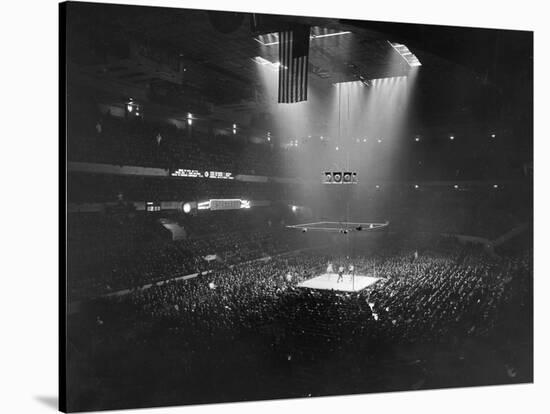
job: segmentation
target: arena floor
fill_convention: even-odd
[[[356,274],[354,278],[351,274],[343,274],[343,281],[338,282],[338,274],[332,273],[331,274],[325,273],[296,285],[299,287],[314,289],[329,290],[348,292],[355,292],[360,291],[377,282],[381,278]]]

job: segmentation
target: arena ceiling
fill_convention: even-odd
[[[312,39],[310,45],[310,87],[328,88],[335,82],[357,79],[359,75],[372,79],[403,75],[407,69],[406,63],[389,65],[388,55],[394,52],[388,40],[407,44],[423,64],[418,87],[425,119],[447,122],[449,113],[469,122],[478,118],[486,120],[489,115],[498,116],[507,102],[529,99],[529,86],[524,82],[532,73],[532,52],[514,37],[514,43],[506,37],[506,31],[487,31],[475,32],[453,28],[334,19],[258,15],[224,12],[110,5],[87,7],[85,2],[77,9],[69,9],[71,26],[67,28],[68,50],[70,72],[69,81],[93,88],[96,100],[122,103],[131,95],[176,117],[184,117],[187,111],[208,116],[214,107],[235,111],[259,110],[266,103],[254,58],[259,56],[272,62],[278,61],[278,46],[264,46],[254,38],[259,34],[274,31],[274,22],[298,22],[311,25],[313,34],[348,32],[351,34]],[[529,41],[531,35],[526,33],[525,41]]]

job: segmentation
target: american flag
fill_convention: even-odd
[[[279,32],[279,84],[278,103],[290,103],[307,101],[308,74],[308,65],[310,30],[310,26],[298,25],[289,30]]]

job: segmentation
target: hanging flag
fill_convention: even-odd
[[[290,30],[279,32],[279,84],[278,103],[291,103],[305,101],[307,100],[309,44],[310,38],[310,26],[296,25]]]

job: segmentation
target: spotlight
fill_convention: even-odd
[[[378,139],[377,142],[380,143],[382,142],[382,139]]]
[[[252,60],[262,66],[264,66],[268,67],[273,70],[277,70],[281,66],[280,62],[272,62],[260,56],[255,56],[257,57],[252,58]]]
[[[345,172],[343,175],[343,179],[344,183],[351,183],[352,179],[352,173],[350,172]]]
[[[420,141],[420,137],[418,136],[416,136],[415,139],[416,142],[419,142]]]
[[[292,212],[296,212],[297,210],[297,206],[295,205],[294,204],[291,208]]]
[[[379,189],[381,187],[378,185],[376,185],[376,189]]]
[[[279,44],[279,38],[278,33],[268,33],[266,34],[261,34],[255,37],[253,39],[264,46],[269,46]],[[320,31],[318,27],[313,27],[314,32],[308,37],[312,40],[327,37],[346,35],[351,33],[351,31],[338,31],[332,32],[324,31]]]
[[[495,185],[494,183],[493,188],[497,189],[499,187],[496,183]]]
[[[336,149],[337,152],[339,149],[339,147],[337,145],[335,149]]]
[[[408,47],[403,44],[401,44],[393,42],[388,42],[402,57],[407,63],[410,67],[416,67],[421,66],[421,63],[417,57],[412,53]]]
[[[495,138],[496,136],[496,134],[492,133],[491,136],[491,138]]]
[[[450,135],[449,138],[450,140],[454,140],[454,136],[452,135]]]
[[[414,187],[416,189],[420,188],[419,187],[419,186],[415,184]]]
[[[191,204],[189,203],[185,203],[183,206],[183,212],[187,214],[191,212]]]
[[[460,188],[459,187],[459,186],[455,184],[454,187],[456,189]]]
[[[127,107],[127,111],[131,113],[133,110],[133,106],[130,104],[128,104]]]
[[[187,122],[190,127],[192,124],[193,118],[191,113],[188,113],[187,118]]]

